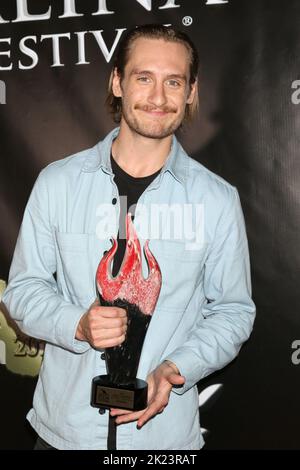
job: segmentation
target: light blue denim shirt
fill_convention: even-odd
[[[174,136],[167,162],[158,177],[154,180],[139,199],[134,223],[140,239],[150,238],[150,248],[158,261],[162,272],[162,287],[159,299],[146,335],[137,376],[142,380],[165,359],[173,361],[186,379],[185,386],[172,389],[168,406],[139,430],[134,423],[119,425],[117,433],[117,449],[200,449],[203,444],[199,421],[197,381],[231,362],[251,333],[256,310],[252,301],[248,249],[243,216],[237,190],[229,184],[186,155]],[[111,143],[120,129],[114,129],[105,139],[92,148],[51,164],[41,172],[35,184],[26,208],[15,251],[8,283],[3,300],[14,319],[25,333],[46,342],[44,357],[28,420],[42,438],[57,449],[106,449],[108,426],[108,413],[101,415],[90,404],[91,381],[95,376],[106,373],[105,361],[101,359],[101,351],[94,350],[88,343],[75,340],[75,332],[80,318],[96,298],[95,273],[103,252],[111,247],[110,237],[117,235],[120,203],[110,164]],[[143,259],[143,274],[147,277],[147,267]],[[151,225],[153,230],[144,230],[146,225]],[[117,198],[117,204],[112,204],[112,198]]]

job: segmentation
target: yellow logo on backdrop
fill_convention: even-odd
[[[0,364],[6,365],[7,369],[14,373],[22,375],[34,376],[38,375],[43,355],[43,343],[38,341],[23,334],[19,329],[15,322],[10,318],[6,309],[3,303],[0,303]],[[0,301],[6,285],[5,281],[0,280]]]

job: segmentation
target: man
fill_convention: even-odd
[[[255,308],[250,297],[250,279],[247,242],[242,213],[236,189],[187,156],[173,134],[184,121],[189,119],[197,107],[197,77],[198,59],[195,47],[185,34],[163,26],[145,25],[129,31],[120,44],[110,82],[109,106],[120,126],[93,148],[49,165],[39,176],[27,205],[12,264],[9,283],[3,300],[23,331],[46,342],[45,352],[33,403],[28,419],[41,438],[50,446],[60,449],[107,449],[108,422],[115,420],[117,427],[117,449],[200,449],[203,445],[199,422],[197,382],[214,371],[223,367],[237,355],[242,343],[248,339],[254,322]],[[145,410],[134,412],[117,409],[101,414],[90,406],[90,388],[93,377],[106,373],[103,348],[121,345],[126,337],[127,323],[126,311],[121,308],[100,306],[96,298],[95,275],[101,254],[111,247],[110,236],[119,234],[120,249],[114,263],[114,276],[119,272],[126,244],[121,236],[127,210],[136,203],[134,223],[140,238],[153,210],[160,207],[171,209],[153,225],[159,236],[148,236],[151,250],[160,266],[162,277],[162,288],[144,343],[137,376],[149,382],[148,405]],[[104,229],[108,221],[104,218],[103,205],[111,210],[118,223],[112,233]],[[177,211],[174,229],[177,236],[172,236],[168,216],[175,207]],[[125,208],[120,203],[120,196],[127,196],[129,202]]]

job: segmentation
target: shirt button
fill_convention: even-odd
[[[102,360],[105,360],[105,353],[102,353],[100,357],[101,357]]]
[[[112,204],[115,205],[117,202],[117,198],[114,197],[112,200]]]
[[[106,409],[102,408],[101,408],[99,410],[99,414],[103,415],[104,413],[105,415]]]

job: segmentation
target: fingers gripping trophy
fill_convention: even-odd
[[[130,212],[126,217],[126,248],[123,262],[117,276],[112,278],[111,269],[111,264],[118,247],[117,241],[113,238],[113,247],[104,255],[99,264],[96,275],[96,283],[100,305],[121,307],[126,309],[128,318],[126,338],[122,344],[105,350],[107,374],[95,377],[92,382],[91,405],[98,408],[120,408],[130,410],[141,410],[147,407],[147,393],[148,389],[147,382],[136,377],[145,336],[160,293],[162,280],[161,272],[157,261],[148,246],[149,240],[144,244],[144,253],[148,266],[148,278],[144,278],[142,272],[142,260],[141,247],[132,220]]]

